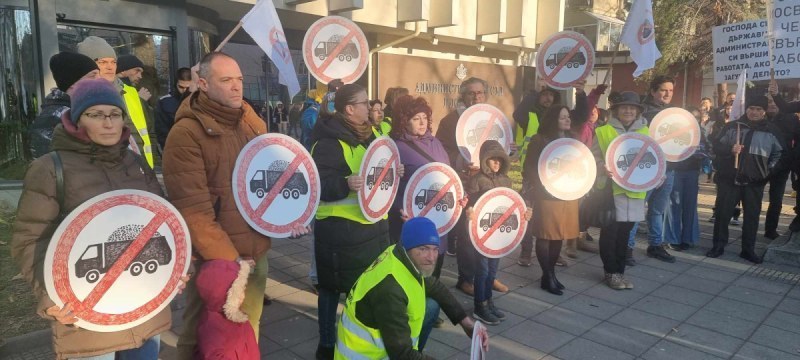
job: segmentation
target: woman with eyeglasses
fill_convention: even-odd
[[[153,171],[142,158],[128,148],[131,130],[124,125],[125,105],[117,89],[104,78],[77,81],[70,93],[70,109],[63,113],[60,124],[54,130],[50,156],[42,156],[32,162],[26,174],[13,232],[11,253],[25,279],[30,283],[38,300],[37,313],[51,323],[54,350],[58,359],[112,359],[116,358],[158,359],[161,332],[168,330],[172,324],[169,306],[147,321],[128,330],[112,332],[96,332],[72,326],[78,319],[72,309],[80,304],[67,303],[63,308],[58,307],[46,292],[43,278],[44,254],[55,230],[66,215],[84,202],[100,194],[119,189],[136,189],[163,196],[162,190]],[[59,174],[63,175],[63,198],[59,198],[57,188]],[[59,160],[62,166],[60,172],[56,164]]]
[[[314,247],[317,273],[319,342],[316,354],[316,359],[332,359],[337,336],[336,332],[337,308],[341,294],[347,293],[367,267],[390,245],[388,224],[386,217],[374,223],[365,218],[359,206],[357,192],[365,186],[365,176],[359,172],[367,148],[376,137],[369,119],[369,102],[366,91],[361,85],[347,84],[338,89],[333,100],[334,113],[321,113],[312,135],[312,157],[318,168],[321,186],[321,198],[314,227]],[[398,170],[398,176],[403,177],[402,164]]]

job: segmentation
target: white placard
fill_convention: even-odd
[[[399,174],[400,156],[395,142],[387,136],[381,136],[372,141],[365,153],[359,173],[364,177],[364,185],[357,194],[362,212],[366,219],[372,222],[376,222],[384,217],[388,212],[396,196],[399,186]]]

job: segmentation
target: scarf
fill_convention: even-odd
[[[196,109],[211,116],[220,123],[226,125],[234,125],[240,121],[244,112],[243,108],[231,108],[223,105],[209,98],[205,92],[200,91],[195,102]]]
[[[361,124],[354,124],[350,121],[344,116],[337,113],[336,115],[344,125],[346,127],[353,133],[359,142],[364,143],[373,135],[371,122],[368,121]]]

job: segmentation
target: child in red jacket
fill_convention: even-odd
[[[197,359],[260,359],[260,351],[247,314],[243,313],[240,308],[245,296],[245,289],[250,271],[250,266],[246,261],[239,262],[224,260],[212,260],[207,262],[201,267],[197,280],[197,290],[204,304],[204,310],[200,318],[197,329]]]

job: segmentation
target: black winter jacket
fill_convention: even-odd
[[[347,293],[361,274],[389,245],[388,223],[385,219],[368,225],[338,217],[329,217],[315,222],[315,255],[318,273],[319,286],[337,292]],[[346,177],[353,175],[345,159],[340,139],[355,148],[359,143],[352,131],[345,126],[342,116],[337,114],[332,116],[320,117],[314,129],[311,140],[315,143],[312,152],[312,157],[319,171],[321,187],[321,201],[332,202],[346,198],[350,192]],[[371,136],[367,142],[361,144],[366,148],[375,137]]]
[[[779,135],[779,130],[772,124],[765,119],[757,122],[749,121],[744,114],[739,120],[729,122],[721,131],[718,137],[714,139],[713,146],[716,156],[715,165],[718,171],[715,177],[716,182],[742,186],[753,185],[762,185],[767,182],[770,175],[780,171],[779,164],[784,150]],[[740,130],[740,143],[745,147],[739,155],[738,170],[735,166],[735,158],[731,152],[733,145],[737,143],[737,125]]]
[[[49,94],[45,97],[40,114],[34,120],[29,129],[30,149],[33,159],[37,158],[49,152],[51,143],[53,138],[54,128],[61,123],[61,116],[65,111],[69,110],[70,104],[70,98],[68,94],[54,87]]]
[[[529,120],[529,112],[535,112],[540,122],[547,109],[539,105],[539,96],[540,92],[534,90],[525,95],[513,113],[513,120],[526,132]],[[572,121],[571,126],[572,129],[579,129],[588,119],[589,112],[587,96],[585,92],[576,93],[575,108],[570,111],[570,117]],[[561,97],[559,92],[555,90],[555,95],[552,106],[561,105]]]
[[[433,359],[413,349],[408,322],[407,306],[408,298],[398,282],[392,276],[388,276],[368,292],[356,305],[356,317],[365,325],[379,330],[386,349],[390,359]],[[452,323],[457,324],[466,317],[466,312],[458,301],[450,292],[444,284],[437,279],[432,277],[423,278],[412,263],[403,247],[397,245],[392,252],[419,281],[424,281],[426,296],[436,301]]]

